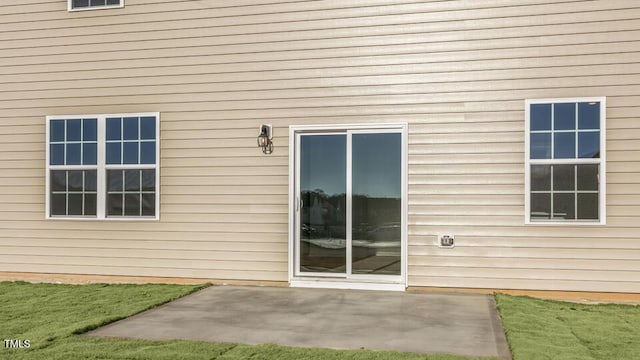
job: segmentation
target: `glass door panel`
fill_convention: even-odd
[[[400,275],[401,271],[402,197],[401,168],[402,160],[401,133],[352,133],[352,215],[351,240],[352,246],[351,257],[353,274]]]
[[[299,195],[301,200],[300,206],[299,237],[299,250],[300,272],[315,273],[345,273],[347,256],[346,207],[346,148],[347,138],[345,134],[300,135],[299,149],[300,153]]]

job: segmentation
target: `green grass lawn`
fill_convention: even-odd
[[[89,338],[76,335],[80,333],[162,304],[202,288],[198,286],[156,284],[142,285],[110,285],[100,284],[84,285],[32,284],[20,282],[0,282],[0,341],[7,339],[30,339],[31,346],[27,349],[5,349],[4,344],[0,342],[0,359],[41,359],[45,360],[70,359],[204,359],[232,360],[239,359],[261,359],[296,360],[300,359],[373,360],[417,359],[430,360],[467,360],[472,358],[446,355],[423,355],[384,351],[357,350],[343,351],[324,349],[295,348],[268,344],[256,346],[188,341],[153,341]]]
[[[514,360],[544,359],[563,360],[567,359],[586,360],[594,359],[627,360],[640,359],[640,306],[618,305],[587,305],[537,299],[525,297],[515,297],[497,294],[496,299]]]

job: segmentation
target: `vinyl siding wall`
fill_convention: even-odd
[[[570,1],[544,0],[394,1],[172,0],[126,0],[125,8],[67,13],[67,0],[2,0],[0,8],[0,271],[190,277],[287,281],[288,237],[288,125],[303,124],[409,122],[409,286],[420,286],[640,292],[640,28],[640,2],[633,0]],[[45,221],[45,115],[120,113],[161,112],[161,218],[160,222]],[[524,226],[524,99],[607,96],[607,226]],[[274,124],[275,153],[266,157],[254,144],[261,123]],[[436,246],[436,234],[455,234],[457,247],[443,250]]]

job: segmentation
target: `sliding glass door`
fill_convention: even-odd
[[[327,132],[301,132],[296,134],[296,177],[295,184],[296,192],[295,261],[295,275],[354,279],[367,277],[372,278],[399,277],[402,271],[403,207],[403,178],[402,129],[359,129]]]

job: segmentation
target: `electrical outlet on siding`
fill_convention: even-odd
[[[450,234],[441,234],[439,235],[438,235],[436,240],[439,247],[444,248],[453,248],[455,245],[455,236]]]

